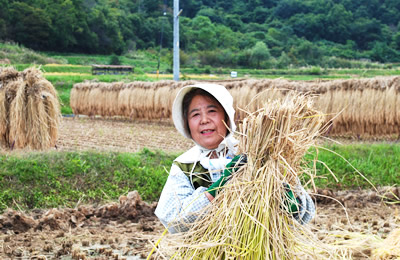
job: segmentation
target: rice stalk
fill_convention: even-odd
[[[1,81],[0,84],[0,146],[5,146],[6,144],[6,134],[8,130],[8,118],[7,114],[8,114],[6,103],[6,90],[5,86]]]
[[[26,146],[28,137],[27,135],[26,114],[27,92],[28,86],[25,81],[20,81],[20,84],[17,90],[16,95],[10,105],[9,112],[10,121],[9,134],[9,139],[12,143],[15,148],[22,148]]]

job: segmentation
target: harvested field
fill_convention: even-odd
[[[155,204],[148,204],[137,209],[137,218],[122,217],[118,218],[114,216],[122,207],[122,203],[110,203],[105,205],[78,205],[73,209],[35,210],[31,212],[9,211],[0,216],[0,259],[145,259],[155,241],[160,238],[164,229],[154,215],[148,213],[150,209],[154,209]],[[122,119],[114,119],[110,120],[98,118],[78,117],[63,119],[59,129],[59,138],[56,149],[69,151],[82,150],[115,151],[135,152],[145,147],[152,149],[159,149],[169,152],[181,152],[191,147],[192,143],[181,137],[169,121],[148,122],[144,121],[130,121]],[[318,194],[331,196],[337,200],[327,200],[315,195],[317,202],[317,216],[311,224],[320,239],[330,243],[334,239],[348,242],[351,232],[361,233],[369,237],[374,236],[385,238],[393,230],[400,228],[400,204],[386,204],[381,202],[381,198],[375,193],[370,191],[349,191],[335,192],[328,190],[319,190]],[[352,259],[369,259],[373,251],[363,248],[360,252],[354,254]],[[336,232],[347,235],[342,238],[327,236],[327,231]]]
[[[111,203],[104,206],[78,206],[74,209],[64,209],[36,210],[24,213],[10,210],[0,216],[0,259],[145,259],[156,241],[160,238],[164,229],[156,217],[148,212],[154,209],[155,205],[147,205],[137,210],[137,219],[132,219],[122,216],[116,217],[123,204]],[[385,239],[391,231],[400,227],[400,205],[387,205],[375,199],[369,201],[365,200],[366,196],[374,196],[372,192],[348,191],[337,193],[332,193],[326,190],[320,190],[321,194],[328,193],[343,203],[346,208],[334,201],[320,201],[317,205],[317,217],[310,223],[311,227],[317,234],[318,238],[329,243],[333,241],[347,241],[353,231],[369,237],[377,236]],[[360,250],[354,250],[353,259],[369,259],[373,251],[360,246]],[[327,230],[331,233],[346,234],[341,238],[327,235]]]
[[[181,136],[175,129],[171,122],[166,120],[162,121],[149,122],[145,121],[132,121],[121,119],[113,119],[109,120],[100,118],[93,119],[86,117],[78,117],[74,118],[63,118],[60,129],[59,138],[56,149],[69,151],[84,150],[110,151],[123,152],[137,152],[145,147],[153,150],[156,149],[168,152],[182,152],[192,147],[193,143]]]

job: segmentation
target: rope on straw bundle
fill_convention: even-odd
[[[288,211],[284,203],[285,191],[285,183],[295,187],[299,177],[307,172],[302,161],[307,151],[314,143],[321,130],[321,125],[324,120],[322,114],[312,108],[310,98],[304,95],[292,94],[287,96],[282,100],[267,101],[262,108],[253,113],[249,113],[240,126],[240,134],[239,153],[247,153],[248,163],[239,170],[224,187],[209,206],[199,214],[200,218],[195,223],[191,224],[189,231],[184,233],[168,235],[168,240],[160,245],[160,255],[173,248],[175,252],[171,257],[175,259],[310,259],[333,258],[332,249],[318,241],[305,225],[301,225]]]

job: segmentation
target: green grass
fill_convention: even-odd
[[[400,185],[400,144],[363,144],[341,145],[328,145],[319,150],[318,160],[324,162],[326,166],[318,161],[316,164],[317,175],[319,178],[315,180],[318,187],[327,187],[341,189],[368,188],[372,188],[370,184],[353,168],[355,168],[361,173],[374,185],[381,186]],[[317,151],[313,148],[305,158],[309,159],[313,158]],[[337,183],[327,168],[333,172],[338,180]],[[312,163],[308,166],[312,167]]]
[[[0,59],[9,59],[12,64],[25,63],[45,64],[50,63],[66,63],[66,60],[60,58],[50,57],[44,53],[40,53],[24,47],[20,45],[12,43],[6,43],[0,42]]]
[[[167,178],[172,161],[178,155],[145,149],[138,153],[58,152],[37,152],[33,153],[0,155],[0,212],[9,207],[26,209],[60,207],[73,207],[80,201],[84,203],[101,203],[117,200],[119,196],[137,189],[143,199],[147,201],[157,201]],[[400,185],[400,144],[383,144],[329,145],[324,147],[341,155],[370,180],[376,186]],[[319,160],[325,162],[340,182],[336,182],[322,163],[316,163],[317,174],[319,178],[315,179],[317,187],[327,187],[338,189],[372,188],[370,184],[366,181],[343,159],[335,154],[324,149],[319,149]],[[315,150],[311,149],[305,159],[310,160],[315,156]]]
[[[399,68],[387,69],[325,69],[313,66],[315,67],[284,69],[249,69],[215,68],[207,67],[206,69],[196,68],[182,68],[181,72],[188,74],[205,73],[209,71],[208,74],[223,75],[229,76],[231,71],[237,71],[239,78],[247,77],[254,78],[272,78],[270,79],[279,78],[294,80],[304,80],[327,79],[346,79],[358,77],[366,77],[366,78],[378,76],[395,76],[400,74]]]
[[[15,64],[13,65],[17,70],[21,71],[27,68],[35,66],[40,68],[44,73],[72,73],[76,73],[91,74],[91,66],[75,65],[64,65],[64,64],[53,66],[55,65],[40,65],[40,66],[33,64]]]
[[[119,57],[121,65],[129,65],[134,67],[135,73],[149,73],[156,72],[158,65],[158,54],[153,51],[137,51],[135,52],[130,52],[124,55]],[[55,54],[49,53],[50,56],[56,59],[66,60],[68,64],[77,65],[91,66],[93,64],[101,64],[105,65],[110,64],[111,56],[113,55],[97,55],[75,54]],[[162,61],[160,63],[160,71],[166,72],[170,66],[166,62]]]
[[[117,200],[119,196],[137,189],[143,199],[147,201],[156,201],[168,175],[164,167],[171,164],[176,155],[168,155],[161,152],[153,152],[145,149],[139,153],[132,154],[124,153],[70,152],[33,153],[21,155],[0,155],[0,211],[8,207],[20,207],[24,209],[58,207],[74,207],[79,200],[85,203],[100,203],[111,200]]]

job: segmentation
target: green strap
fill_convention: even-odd
[[[224,171],[223,172],[222,176],[207,189],[207,192],[211,194],[214,198],[215,197],[217,192],[221,187],[225,185],[225,184],[229,179],[232,173],[236,172],[240,167],[242,165],[238,165],[235,167],[236,164],[242,156],[243,155],[237,155],[227,164]]]
[[[285,184],[285,188],[284,203],[285,207],[288,211],[288,212],[292,214],[296,214],[299,210],[300,201],[299,199],[295,197],[295,195],[293,191],[288,184]]]

